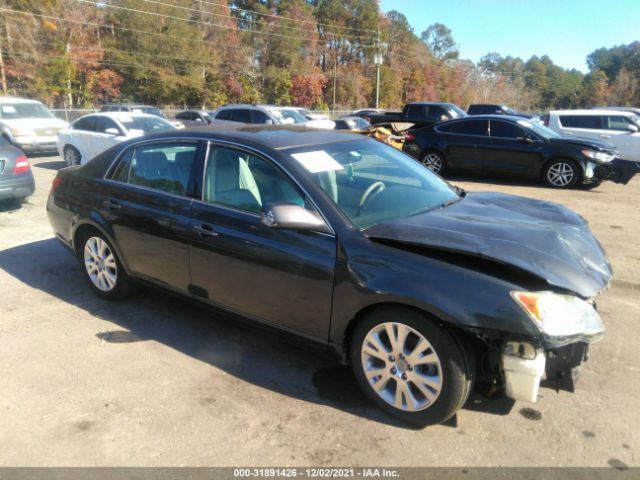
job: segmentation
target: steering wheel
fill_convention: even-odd
[[[355,215],[357,218],[360,214],[362,209],[367,202],[383,191],[384,191],[386,187],[384,183],[380,181],[376,181],[367,188],[364,192],[360,199],[358,207]]]

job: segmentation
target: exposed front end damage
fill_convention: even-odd
[[[626,185],[640,170],[640,164],[636,162],[619,159],[615,159],[609,163],[597,164],[589,162],[587,166],[585,177],[592,182],[613,181],[612,182]]]

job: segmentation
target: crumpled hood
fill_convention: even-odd
[[[563,137],[559,138],[552,138],[549,140],[553,143],[560,143],[586,147],[602,151],[610,152],[615,150],[615,146],[610,143],[584,137]]]
[[[363,231],[368,237],[472,255],[511,265],[540,277],[551,285],[575,292],[584,297],[592,297],[608,285],[612,273],[610,265],[602,248],[589,229],[582,217],[561,205],[501,193],[483,192],[467,194],[464,199],[445,208],[373,226]]]

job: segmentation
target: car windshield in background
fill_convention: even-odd
[[[274,109],[269,112],[277,119],[280,124],[299,124],[306,123],[307,119],[297,111],[292,109]]]
[[[534,132],[536,134],[546,140],[553,138],[562,138],[562,136],[556,132],[541,124],[536,122],[532,122],[524,120],[519,120],[518,124],[523,127]]]
[[[464,117],[468,116],[466,112],[455,105],[451,104],[446,106],[445,109],[452,119],[457,118]]]
[[[45,107],[39,103],[18,103],[14,104],[4,104],[0,105],[0,118],[5,119],[41,118],[54,118],[53,114]]]
[[[356,227],[365,228],[381,223],[433,210],[456,201],[461,198],[456,189],[424,167],[396,149],[375,141],[364,140],[327,144],[322,150],[305,148],[288,151],[295,160],[299,162],[318,185]]]
[[[131,110],[136,113],[142,113],[157,116],[162,118],[166,118],[166,116],[160,109],[153,107],[136,107]]]
[[[172,124],[161,118],[157,117],[131,117],[127,119],[120,119],[121,123],[129,130],[135,129],[144,131],[145,134],[155,133],[176,128]]]

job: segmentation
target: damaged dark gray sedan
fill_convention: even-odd
[[[330,348],[352,365],[356,381],[374,404],[402,420],[421,426],[445,421],[464,405],[475,381],[500,387],[513,399],[535,401],[541,381],[546,378],[554,387],[571,389],[575,371],[586,358],[588,346],[603,335],[604,328],[595,308],[595,297],[608,285],[612,272],[602,248],[580,216],[559,205],[498,193],[464,193],[403,153],[373,140],[345,133],[280,127],[244,127],[232,130],[173,131],[120,144],[82,166],[61,170],[54,181],[46,210],[57,237],[78,256],[90,288],[104,299],[126,297],[135,281],[152,284]]]

